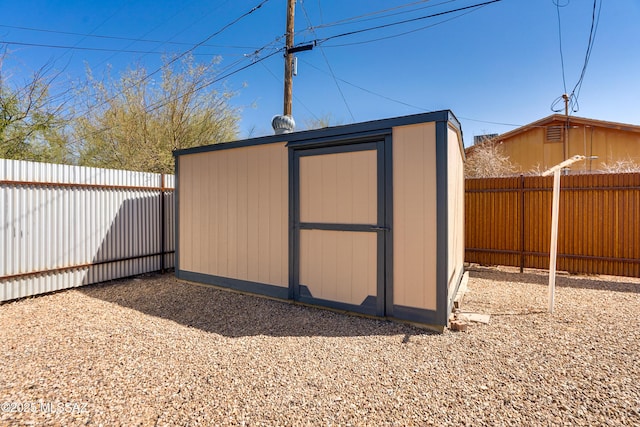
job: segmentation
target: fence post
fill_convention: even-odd
[[[165,175],[163,172],[160,176],[160,198],[159,196],[160,204],[160,247],[161,251],[160,268],[162,274],[166,273],[165,272],[165,228],[166,226],[165,221],[165,205],[164,201],[165,183]]]
[[[525,238],[526,234],[525,229],[525,201],[524,194],[525,180],[524,175],[520,174],[520,205],[521,215],[520,230],[521,234],[520,245],[520,273],[523,273],[524,269],[525,259]]]

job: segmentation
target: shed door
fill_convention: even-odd
[[[385,314],[385,238],[389,229],[385,226],[384,163],[384,142],[369,142],[359,144],[294,151],[294,165],[293,174],[295,205],[294,221],[295,239],[294,276],[293,297],[300,301],[381,316]]]

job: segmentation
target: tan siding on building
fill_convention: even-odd
[[[282,143],[231,149],[179,156],[179,190],[180,270],[287,287],[288,283],[288,166],[287,149]]]
[[[640,165],[640,133],[636,131],[627,131],[578,123],[573,123],[566,136],[566,150],[562,142],[546,142],[546,126],[535,127],[501,140],[501,146],[503,151],[516,166],[518,173],[526,173],[532,171],[543,171],[559,163],[565,159],[564,152],[566,151],[566,159],[577,154],[587,157],[598,156],[594,160],[582,162],[572,166],[572,171],[594,171],[603,170],[603,164],[612,164],[619,160],[630,160]],[[562,122],[553,122],[547,126],[563,126]]]
[[[448,148],[447,155],[448,177],[448,280],[449,292],[452,292],[457,284],[456,280],[459,276],[463,268],[464,258],[464,207],[465,203],[464,196],[464,156],[457,131],[449,127],[448,132]]]
[[[305,222],[351,224],[376,224],[377,218],[377,175],[376,150],[371,150],[300,157],[300,221]]]
[[[393,261],[394,265],[394,292],[393,303],[397,305],[436,310],[437,229],[436,224],[437,217],[436,196],[436,140],[435,123],[427,123],[393,128],[393,181],[394,191],[393,195],[394,215],[393,223],[394,239],[393,245],[394,251]]]
[[[376,296],[377,264],[377,238],[376,233],[320,230],[300,230],[300,284],[307,286],[313,297],[328,300],[359,305],[369,296]]]

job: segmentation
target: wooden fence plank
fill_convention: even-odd
[[[558,269],[575,273],[616,275],[640,277],[640,173],[627,174],[570,175],[561,177]],[[547,177],[522,177],[511,178],[467,179],[465,183],[465,218],[466,261],[488,265],[507,265],[525,268],[548,268],[549,258],[549,239],[551,219],[551,196],[552,180]]]

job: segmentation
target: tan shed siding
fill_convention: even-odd
[[[325,223],[364,224],[375,224],[377,220],[377,174],[376,151],[371,150],[300,157],[300,222]]]
[[[180,269],[198,273],[287,287],[288,283],[288,173],[287,148],[281,143],[179,156],[179,177],[180,197],[179,201]]]
[[[448,156],[448,257],[448,280],[449,290],[452,291],[452,287],[456,285],[455,281],[463,267],[464,257],[464,164],[462,148],[459,142],[459,136],[457,131],[449,127],[448,132]]]
[[[393,221],[394,239],[393,245],[394,281],[393,304],[435,310],[436,306],[437,231],[436,182],[436,127],[434,122],[422,124],[405,126],[393,128],[393,197],[394,217]]]
[[[369,296],[376,296],[377,266],[376,262],[377,246],[377,233],[318,230],[300,230],[300,284],[307,286],[313,297],[340,302],[359,305]]]

